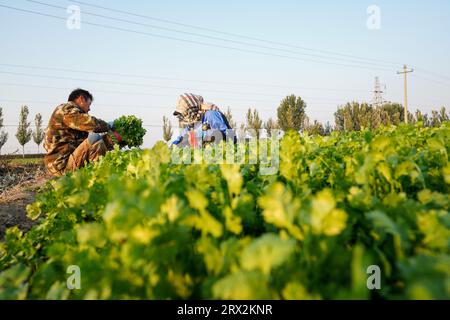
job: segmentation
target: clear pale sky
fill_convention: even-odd
[[[312,119],[334,123],[333,115],[338,105],[353,100],[371,102],[373,95],[374,77],[379,76],[381,83],[386,85],[385,100],[403,103],[403,78],[395,73],[405,64],[417,68],[409,79],[409,96],[410,110],[420,109],[426,112],[450,104],[450,0],[422,1],[365,1],[361,0],[323,1],[275,1],[247,0],[210,1],[203,0],[129,1],[83,0],[87,3],[147,16],[138,17],[63,0],[38,0],[43,3],[66,8],[71,4],[81,7],[81,30],[69,30],[65,21],[70,15],[64,10],[22,0],[0,0],[0,103],[10,137],[2,153],[12,152],[19,147],[14,132],[21,105],[27,104],[30,109],[29,121],[33,122],[36,113],[41,113],[46,124],[51,113],[58,104],[65,101],[71,90],[77,87],[86,88],[94,94],[95,100],[90,113],[109,122],[123,114],[133,114],[143,119],[148,131],[143,147],[149,147],[162,137],[160,124],[164,115],[176,122],[172,114],[178,95],[184,92],[198,93],[223,108],[230,107],[236,121],[241,122],[248,107],[257,108],[264,120],[276,116],[276,109],[284,96],[292,93],[303,97],[307,104],[307,114]],[[367,27],[369,5],[377,5],[380,9],[380,29],[372,30]],[[290,45],[291,47],[153,20],[149,17]],[[6,6],[52,15],[63,20],[1,7]],[[148,25],[199,34],[203,37],[153,28]],[[86,14],[93,13],[135,22],[141,25]],[[390,64],[353,58],[335,53],[396,63]],[[26,147],[26,152],[36,152],[36,145],[31,141]],[[211,44],[205,45],[166,38],[168,37]],[[88,71],[93,73],[74,72],[66,69]],[[88,23],[96,23],[110,28],[94,26]],[[221,48],[215,46],[233,47],[240,50]],[[116,28],[140,32],[127,32]]]

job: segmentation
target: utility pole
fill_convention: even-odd
[[[402,71],[398,71],[397,74],[403,74],[404,76],[404,115],[405,123],[408,123],[408,106],[407,87],[407,75],[408,73],[412,73],[415,70],[413,69],[408,69],[406,64],[404,66]]]

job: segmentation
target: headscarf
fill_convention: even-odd
[[[174,115],[180,114],[184,120],[180,121],[184,124],[192,124],[196,122],[201,120],[203,113],[209,110],[220,110],[217,106],[211,103],[205,102],[202,96],[190,93],[185,93],[180,95],[177,101],[176,108]]]

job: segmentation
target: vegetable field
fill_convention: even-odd
[[[159,142],[150,150],[115,151],[107,154],[101,161],[49,183],[46,189],[28,209],[28,216],[40,222],[25,235],[16,228],[8,229],[0,248],[0,299],[325,299],[450,299],[450,197],[450,123],[437,128],[422,128],[420,123],[414,126],[387,127],[371,131],[334,133],[325,137],[286,133],[280,142],[279,172],[274,175],[260,175],[258,164],[225,165],[221,164],[176,164],[171,161],[171,149]],[[380,288],[368,289],[369,266],[379,266],[381,277]],[[71,290],[67,286],[70,265],[80,269],[80,288]]]

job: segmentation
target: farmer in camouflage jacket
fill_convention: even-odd
[[[112,150],[114,143],[108,134],[102,135],[97,133],[106,133],[112,130],[109,124],[88,114],[93,98],[89,92],[81,89],[77,89],[72,92],[68,98],[68,102],[62,104],[57,107],[50,118],[44,142],[44,147],[47,153],[44,159],[45,164],[51,174],[58,176],[73,171],[89,162],[95,161],[101,156],[105,155],[107,151]],[[121,137],[114,133],[118,139]]]

